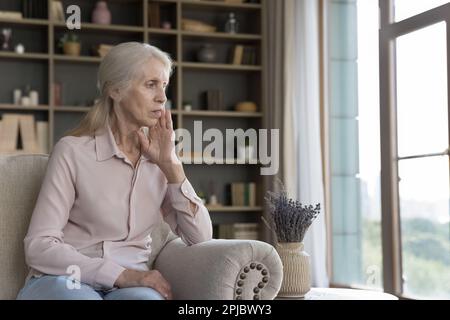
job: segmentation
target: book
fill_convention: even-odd
[[[249,183],[249,201],[248,205],[252,207],[256,206],[256,183]]]
[[[160,28],[160,5],[157,3],[149,3],[148,8],[148,21],[149,27],[154,28]]]
[[[1,129],[0,134],[0,152],[11,152],[17,150],[17,143],[19,131],[19,119],[20,115],[14,114],[4,114],[3,116]]]
[[[259,238],[259,223],[234,223],[232,224],[218,224],[218,239],[237,239],[258,240]]]
[[[220,224],[218,227],[218,239],[233,239],[234,236],[233,231],[233,226],[230,224]]]
[[[229,203],[233,206],[247,206],[252,207],[256,206],[256,183],[251,182],[249,183],[231,183],[229,189],[230,187],[231,198]],[[227,199],[227,194],[226,197]]]
[[[223,94],[221,90],[207,90],[206,95],[206,99],[207,109],[210,110],[222,110],[223,104]]]
[[[19,122],[20,129],[20,133],[22,140],[23,151],[29,152],[31,153],[38,152],[38,147],[36,135],[35,123],[33,115],[20,115]]]
[[[49,154],[49,138],[48,140],[49,135],[48,122],[46,121],[37,121],[36,124],[36,132],[38,148],[39,153],[45,154]]]
[[[51,6],[51,11],[52,19],[55,21],[60,21],[64,22],[65,20],[65,16],[62,3],[60,2],[62,1],[52,1]]]
[[[257,223],[235,223],[232,225],[233,229],[233,239],[237,239],[258,240],[259,236],[259,224]]]
[[[234,65],[241,65],[242,63],[243,54],[244,50],[244,46],[242,45],[237,45],[234,47],[234,51],[232,63]]]

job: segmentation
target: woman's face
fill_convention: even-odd
[[[167,70],[163,63],[157,59],[152,58],[147,61],[142,68],[142,73],[137,76],[132,82],[131,86],[125,94],[120,103],[120,112],[126,119],[132,123],[136,123],[139,127],[145,126],[150,127],[154,126],[158,122],[167,99],[165,91],[169,81],[169,75]]]

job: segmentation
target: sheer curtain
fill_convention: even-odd
[[[284,41],[285,47],[284,76],[285,88],[283,140],[284,147],[283,158],[283,176],[286,188],[290,196],[299,200],[304,204],[310,204],[321,203],[321,213],[308,230],[305,239],[305,251],[311,255],[312,275],[312,285],[318,287],[328,287],[329,283],[326,268],[326,237],[324,196],[323,173],[320,128],[320,78],[319,55],[319,9],[317,0],[285,0],[285,36]]]

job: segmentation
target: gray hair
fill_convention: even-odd
[[[113,47],[102,60],[99,67],[97,77],[97,87],[99,96],[93,106],[76,128],[75,128],[64,134],[73,136],[94,135],[95,131],[104,127],[109,123],[113,102],[110,93],[114,90],[118,90],[124,94],[130,88],[132,81],[138,77],[142,71],[142,65],[150,59],[154,58],[162,62],[166,68],[168,76],[172,75],[173,67],[173,62],[169,54],[152,45],[136,42],[126,42]]]

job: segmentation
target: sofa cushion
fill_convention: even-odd
[[[25,263],[23,240],[26,234],[33,209],[36,202],[45,172],[48,160],[48,155],[22,155],[0,156],[0,259],[2,266],[0,270],[0,299],[15,299],[18,292],[24,284],[24,282],[28,269]]]

